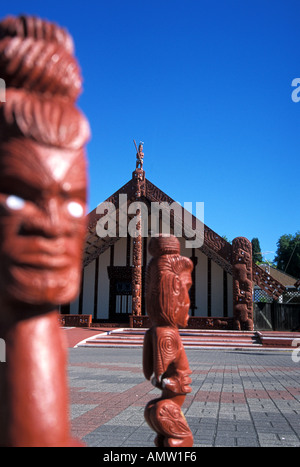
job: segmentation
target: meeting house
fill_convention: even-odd
[[[181,245],[181,254],[190,258],[194,264],[190,294],[190,312],[189,327],[200,329],[253,329],[253,287],[258,286],[276,301],[284,291],[284,286],[260,267],[252,262],[251,242],[241,236],[230,243],[211,229],[200,219],[193,215],[148,179],[143,168],[143,147],[141,143],[137,151],[136,167],[129,181],[87,215],[87,231],[83,255],[83,266],[81,290],[75,301],[61,308],[61,315],[89,316],[94,324],[116,323],[132,327],[147,327],[149,323],[145,306],[145,273],[150,257],[147,246],[152,235],[172,233],[179,238]]]

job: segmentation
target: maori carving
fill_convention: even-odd
[[[172,204],[174,201],[157,187],[145,178],[145,172],[139,169],[134,172],[131,180],[113,195],[105,201],[112,201],[118,209],[118,197],[121,192],[127,194],[129,200],[136,200],[136,195],[145,197],[149,202],[165,202]],[[232,245],[205,225],[204,228],[204,243],[200,249],[207,257],[211,259],[228,273],[232,275]],[[253,263],[253,282],[265,291],[276,300],[281,296],[285,289],[285,287],[266,273],[263,269]],[[101,243],[97,239],[97,243],[93,242],[91,246],[87,240],[85,248],[84,265],[86,266],[110,246],[109,241],[104,239]],[[89,216],[89,234],[95,235],[95,228],[99,217],[94,209]],[[174,222],[181,222],[171,213],[171,227],[174,227]]]
[[[140,142],[136,156],[137,158],[136,165],[136,169],[143,169],[143,158],[144,160],[143,145],[145,143],[141,142]]]
[[[133,180],[135,188],[135,198],[138,199],[144,196],[145,196],[145,173],[143,170],[139,169],[138,169],[134,172],[133,173]]]
[[[221,329],[228,330],[233,329],[233,318],[229,318],[207,317],[190,317],[189,320],[188,327],[192,329]]]
[[[77,296],[81,278],[82,249],[86,231],[85,213],[86,205],[86,163],[84,146],[89,138],[89,126],[87,120],[75,106],[75,101],[81,90],[81,78],[78,65],[73,55],[73,41],[67,31],[52,23],[33,17],[7,17],[0,24],[0,76],[4,78],[7,86],[6,103],[0,104],[0,335],[6,342],[7,363],[0,366],[0,446],[27,447],[77,446],[78,442],[70,437],[68,414],[68,394],[66,374],[66,351],[59,324],[57,305],[69,303]]]
[[[211,229],[206,226],[205,225],[204,230],[205,245],[215,252],[226,262],[231,262],[232,248],[229,242],[228,242],[224,239],[218,235]]]
[[[277,301],[282,294],[283,294],[286,289],[283,285],[273,278],[263,269],[259,266],[253,263],[253,281],[263,290],[270,296]]]
[[[151,202],[167,202],[171,204],[175,201],[167,195],[158,188],[147,179],[146,181],[147,197]]]
[[[139,236],[133,239],[133,257],[132,280],[132,314],[138,316],[142,314],[141,306],[142,296],[142,238],[139,234]]]
[[[147,312],[152,325],[145,335],[143,351],[143,369],[146,379],[151,380],[152,384],[163,392],[161,397],[149,402],[145,409],[145,418],[148,424],[157,434],[155,441],[156,447],[193,447],[193,436],[181,409],[183,403],[187,394],[191,392],[190,377],[191,372],[178,329],[186,327],[188,323],[188,313],[190,304],[189,291],[192,284],[191,273],[194,265],[191,260],[180,255],[180,246],[177,237],[160,236],[151,238],[149,245],[149,252],[153,257],[149,263],[146,275],[146,296]]]
[[[231,264],[232,248],[229,242],[224,239],[215,233],[215,232],[205,225],[204,228],[204,243],[199,249],[207,256],[212,259],[224,269],[231,274]],[[148,180],[146,180],[146,190],[147,198],[152,202],[166,202],[170,204],[174,203],[174,200],[167,195],[154,185]],[[178,220],[175,215],[171,217],[171,221],[176,222],[183,222],[183,218]]]
[[[133,189],[133,187],[132,180],[128,182],[116,192],[104,201],[107,202],[112,202],[116,208],[117,210],[119,207],[119,202],[118,204],[120,194],[125,194],[130,198],[132,197]],[[97,214],[96,209],[95,209],[89,213],[88,218],[88,230],[90,234],[96,234],[95,231],[96,225],[101,215]]]
[[[138,208],[137,213],[138,222],[137,223],[137,235],[133,239],[133,258],[132,281],[132,312],[133,316],[142,316],[142,243],[142,238],[141,213]],[[135,188],[135,200],[138,201],[145,195],[145,173],[142,168],[143,164],[144,153],[142,152],[143,148],[143,143],[140,143],[137,155],[137,167],[132,177],[133,185]],[[137,168],[139,164],[140,168]]]
[[[233,255],[233,305],[235,328],[239,330],[253,330],[253,314],[252,291],[252,246],[250,241],[242,237],[238,237],[232,241]]]

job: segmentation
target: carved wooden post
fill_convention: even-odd
[[[180,245],[177,237],[160,235],[151,239],[149,245],[149,252],[153,257],[148,266],[146,276],[146,298],[147,310],[152,326],[145,335],[143,354],[143,369],[145,377],[150,380],[154,386],[162,390],[162,394],[160,398],[150,401],[145,409],[145,418],[150,427],[157,433],[155,443],[157,447],[193,447],[193,435],[181,410],[186,394],[191,392],[190,383],[190,376],[191,372],[178,329],[186,327],[188,322],[188,314],[190,305],[189,290],[192,284],[191,273],[194,265],[191,260],[180,255]]]
[[[80,72],[73,54],[73,40],[65,30],[49,22],[33,17],[8,17],[0,23],[0,76],[4,78],[7,86],[6,103],[0,104],[0,336],[6,342],[6,363],[0,365],[0,446],[25,447],[79,446],[78,441],[71,439],[68,412],[68,393],[66,369],[66,349],[58,319],[57,303],[70,303],[77,295],[81,278],[82,249],[86,231],[85,220],[86,196],[86,162],[83,148],[89,137],[89,125],[74,104],[81,90]]]
[[[238,237],[232,241],[233,281],[233,307],[235,328],[239,330],[253,330],[253,310],[252,287],[252,246],[250,241],[243,237]]]
[[[141,305],[142,291],[141,293],[142,285],[142,239],[141,235],[139,235],[133,239],[133,259],[132,282],[132,314],[135,316],[141,316]]]
[[[142,260],[143,256],[142,251],[142,226],[141,211],[137,213],[139,220],[137,224],[138,235],[133,240],[133,259],[132,282],[132,316],[141,316],[142,312]],[[135,184],[135,200],[139,202],[145,193],[145,173],[143,169],[143,157],[144,157],[142,144],[140,144],[137,154],[137,158],[136,169],[133,173],[133,180]]]

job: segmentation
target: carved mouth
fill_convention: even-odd
[[[72,268],[73,261],[68,262],[66,269],[62,269],[61,265],[58,266],[58,263],[47,264],[43,263],[27,264],[28,260],[26,259],[27,263],[19,264],[15,262],[10,266],[9,273],[3,284],[9,296],[15,300],[30,304],[36,304],[38,305],[48,303],[48,304],[67,303],[73,300],[78,292],[79,281],[79,277],[77,268]]]
[[[62,254],[58,251],[54,249],[40,250],[38,249],[34,252],[33,249],[22,253],[16,258],[14,258],[14,262],[16,266],[25,268],[38,269],[57,270],[64,269],[70,266],[71,262],[70,255],[69,257],[64,250],[64,254]]]
[[[68,257],[64,255],[64,256],[59,255],[59,256],[50,255],[46,253],[39,252],[38,254],[33,254],[25,255],[19,258],[15,263],[17,266],[26,268],[55,270],[62,269],[69,267],[70,261]]]
[[[43,269],[54,270],[63,269],[69,267],[72,261],[71,258],[72,257],[71,252],[67,250],[68,244],[64,238],[50,240],[40,237],[32,237],[30,240],[22,243],[19,248],[19,254],[13,254],[12,261],[18,267],[37,269]]]

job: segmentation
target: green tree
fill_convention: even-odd
[[[232,243],[231,239],[230,241],[226,235],[222,235],[224,236],[221,236],[224,240],[231,244]]]
[[[277,243],[277,249],[276,256],[274,260],[277,264],[277,268],[296,278],[300,278],[300,230],[295,235],[289,234],[285,234],[280,237]]]
[[[262,258],[260,243],[258,238],[253,238],[251,242],[252,244],[252,250],[253,260],[257,265],[257,263],[261,263],[263,260],[263,256]]]

